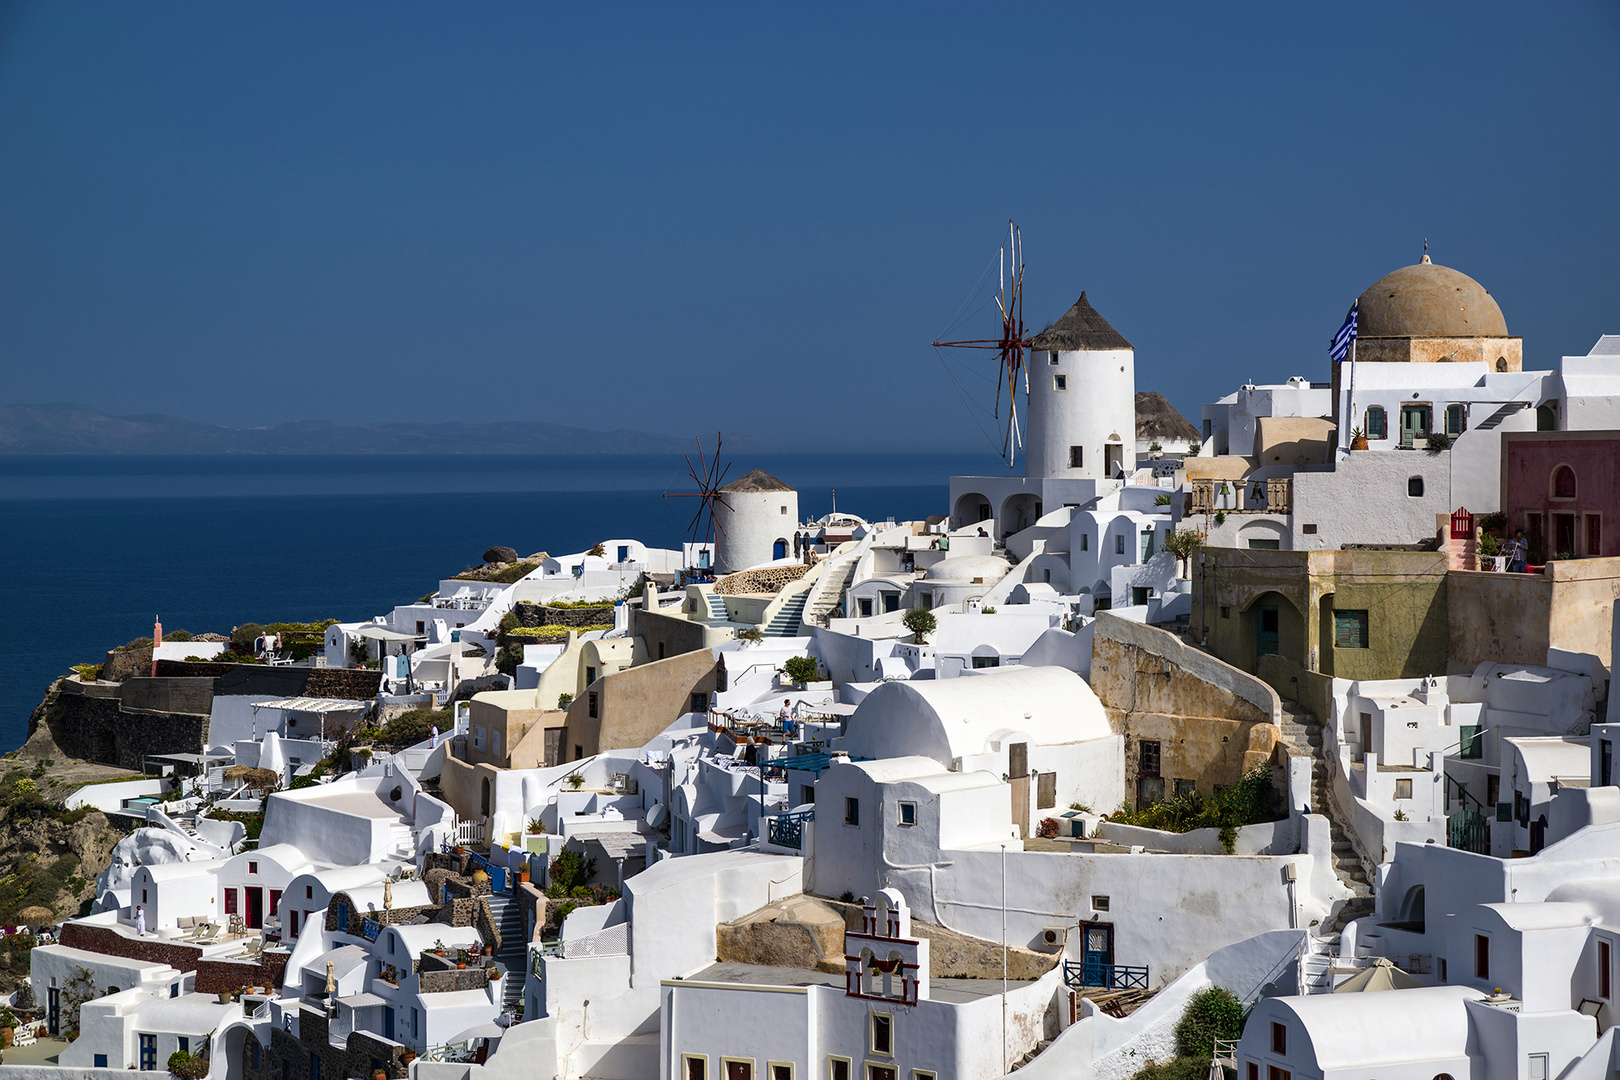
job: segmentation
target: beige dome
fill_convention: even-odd
[[[1420,263],[1398,269],[1378,280],[1360,296],[1358,334],[1362,338],[1387,337],[1505,337],[1509,335],[1499,305],[1477,281],[1454,269],[1433,264],[1426,254]]]
[[[1011,568],[1009,561],[999,556],[989,555],[961,555],[946,558],[928,569],[924,576],[926,581],[944,583],[973,583],[980,580],[989,585],[1001,580]]]

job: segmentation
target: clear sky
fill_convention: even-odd
[[[1138,389],[1159,389],[1186,413],[1245,382],[1328,377],[1327,342],[1358,292],[1423,251],[1479,279],[1498,299],[1531,367],[1549,367],[1620,327],[1620,3],[734,5],[9,3],[0,13],[0,402],[76,401],[118,413],[159,411],[238,427],[314,418],[342,421],[548,418],[592,428],[750,432],[788,448],[983,448],[974,417],[929,345],[978,278],[1011,217],[1024,229],[1030,322],[1055,319],[1081,290],[1136,345]],[[957,367],[960,384],[982,405],[993,383]]]

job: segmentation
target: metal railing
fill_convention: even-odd
[[[362,919],[361,928],[361,936],[370,941],[376,941],[381,929],[381,923],[371,917],[366,917]]]
[[[1116,990],[1133,989],[1148,989],[1149,967],[1112,964],[1093,961],[1077,961],[1064,960],[1063,965],[1063,976],[1065,984],[1074,989],[1089,988]]]
[[[814,820],[815,813],[812,809],[771,816],[766,819],[767,839],[773,845],[798,849],[802,847],[803,827],[805,822]]]

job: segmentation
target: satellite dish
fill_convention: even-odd
[[[646,823],[653,828],[659,828],[666,816],[666,808],[660,803],[655,802],[647,812],[645,816]]]

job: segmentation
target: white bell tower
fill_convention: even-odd
[[[1106,480],[1131,473],[1135,467],[1135,391],[1133,346],[1092,307],[1083,291],[1076,303],[1050,327],[1032,338],[1028,369],[1029,386],[1026,443],[1026,476],[1031,479]]]

